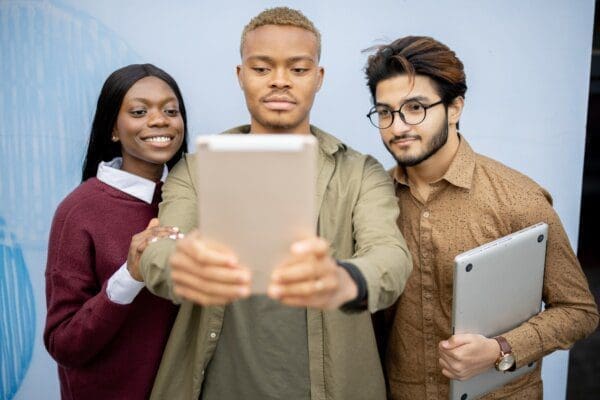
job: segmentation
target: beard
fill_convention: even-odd
[[[427,160],[436,153],[446,144],[448,137],[448,121],[446,116],[443,126],[432,137],[427,144],[425,149],[419,154],[402,156],[395,154],[391,148],[391,144],[395,141],[412,137],[416,137],[420,140],[422,140],[420,136],[416,135],[409,135],[395,136],[387,143],[383,141],[385,146],[400,167],[413,167]]]

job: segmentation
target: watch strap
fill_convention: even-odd
[[[506,339],[502,336],[497,336],[493,338],[498,342],[501,352],[501,356],[512,353],[512,348]]]

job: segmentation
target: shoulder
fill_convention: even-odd
[[[349,185],[351,181],[359,184],[355,188],[361,190],[366,190],[373,187],[378,187],[381,185],[388,185],[392,188],[390,175],[385,170],[378,160],[370,155],[362,153],[354,149],[333,136],[326,133],[330,146],[338,146],[329,148],[333,153],[332,155],[335,159],[336,166],[335,175],[343,182]]]
[[[82,183],[64,198],[57,208],[54,217],[54,223],[71,219],[74,219],[81,223],[88,220],[97,220],[103,216],[106,217],[108,211],[113,210],[115,206],[122,205],[123,201],[132,202],[138,202],[138,200],[104,183],[93,177]]]
[[[311,130],[319,142],[319,147],[324,153],[332,155],[336,158],[350,164],[361,165],[378,163],[372,156],[364,154],[354,149],[333,135],[315,126],[311,126]]]
[[[491,182],[505,187],[513,193],[530,192],[534,192],[539,194],[543,192],[547,193],[545,189],[532,179],[526,175],[492,158],[476,153],[475,154],[475,166],[476,170],[479,174],[489,178]]]
[[[107,186],[94,177],[87,180],[78,186],[64,198],[57,208],[56,214],[61,215],[68,214],[80,210],[84,210],[88,207],[90,203],[103,201],[99,198],[104,196],[103,186]]]
[[[517,219],[520,218],[527,220],[526,216],[533,215],[542,210],[550,210],[552,207],[552,198],[549,192],[532,179],[524,174],[498,161],[486,156],[479,154],[475,154],[475,174],[474,178],[475,182],[486,186],[483,191],[487,192],[499,202],[505,206],[508,213]]]
[[[82,183],[66,196],[58,206],[55,212],[52,223],[51,232],[51,244],[53,237],[57,238],[62,236],[65,232],[69,232],[69,236],[76,236],[82,234],[87,230],[86,226],[90,220],[97,219],[99,214],[97,211],[99,206],[107,206],[109,197],[107,193],[103,191],[103,186],[107,186],[95,178],[91,178]]]

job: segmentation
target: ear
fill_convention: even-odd
[[[318,79],[316,91],[319,91],[323,83],[324,75],[325,72],[324,67],[319,66],[318,69]]]
[[[115,129],[114,128],[111,134],[111,141],[115,143],[119,141],[119,135],[117,130]]]
[[[242,65],[237,65],[236,68],[236,73],[239,85],[242,90],[244,89],[243,83],[242,70]]]
[[[464,105],[464,98],[459,96],[454,99],[448,106],[448,123],[456,125],[460,118]]]

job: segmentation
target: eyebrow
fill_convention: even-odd
[[[146,104],[148,104],[152,102],[148,100],[149,99],[136,97],[136,98],[129,99],[129,101],[136,101]],[[177,100],[178,99],[174,96],[169,96],[169,97],[162,99],[161,102],[162,104],[167,103],[171,101]]]
[[[403,104],[410,101],[416,101],[414,100],[424,103],[432,102],[430,101],[432,100],[425,96],[419,95],[411,97],[410,97],[403,100],[404,101],[400,104]],[[389,104],[381,102],[377,102],[376,101],[375,106],[384,106],[389,108],[393,107]]]
[[[292,64],[301,61],[308,61],[316,64],[315,59],[308,55],[303,55],[299,56],[296,56],[286,59],[286,64]],[[264,55],[253,55],[247,57],[246,61],[261,61],[269,63],[273,63],[276,61],[272,57]]]

